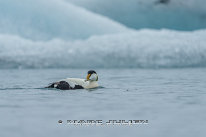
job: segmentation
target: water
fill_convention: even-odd
[[[120,0],[107,0],[102,2],[95,0],[26,0],[19,1],[15,0],[0,0],[0,126],[0,137],[19,137],[26,136],[33,137],[40,136],[44,137],[69,136],[78,136],[83,135],[87,137],[110,136],[159,136],[168,137],[181,136],[185,137],[205,136],[206,119],[205,115],[206,63],[206,31],[205,4],[204,0],[172,0],[165,4],[157,4],[157,0],[132,0],[128,1]],[[86,78],[87,68],[103,68],[97,70],[99,77],[100,88],[89,90],[81,90],[65,91],[42,88],[54,81],[68,77]],[[123,125],[77,126],[67,124],[66,120],[100,120],[104,121],[113,120],[148,120],[148,124],[141,124],[130,126]],[[135,69],[123,69],[125,68],[137,68]],[[59,124],[60,119],[63,123]]]
[[[99,76],[99,82],[101,88],[90,90],[77,90],[67,91],[44,89],[43,87],[49,83],[67,77],[86,77],[87,69],[27,69],[19,70],[15,69],[5,70],[0,70],[0,136],[5,137],[9,136],[16,137],[28,136],[32,137],[39,136],[48,136],[52,137],[59,136],[78,136],[83,135],[87,137],[106,136],[167,136],[167,137],[180,136],[192,137],[196,136],[200,137],[205,135],[206,107],[205,93],[206,85],[206,68],[186,68],[184,69],[96,69]],[[142,124],[130,126],[123,125],[95,126],[74,126],[66,124],[66,120],[76,120],[82,120],[99,119],[104,121],[111,120],[148,120],[148,124]],[[62,120],[63,124],[58,124],[58,120]]]

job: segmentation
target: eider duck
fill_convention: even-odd
[[[47,87],[45,88],[54,88],[63,90],[67,90],[82,89],[87,89],[94,88],[98,87],[98,82],[97,84],[98,78],[98,77],[97,73],[93,70],[89,70],[87,75],[86,79],[73,78],[69,78],[61,80],[57,82],[55,82],[51,84]]]

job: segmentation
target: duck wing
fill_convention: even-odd
[[[84,79],[72,78],[66,78],[68,79],[64,79],[60,81],[52,83],[48,86],[44,88],[55,88],[63,90],[69,90],[80,89],[84,89],[84,86],[88,84],[87,83]]]

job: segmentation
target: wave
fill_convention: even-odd
[[[157,31],[157,30],[149,30],[129,31],[124,33],[112,34],[107,34],[100,36],[93,36],[85,40],[68,41],[60,39],[55,39],[48,41],[34,41],[26,39],[25,38],[13,35],[0,34],[0,68],[160,68],[193,67],[206,67],[206,38],[205,40],[206,30],[190,32],[185,32],[166,30]]]

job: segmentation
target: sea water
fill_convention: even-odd
[[[87,69],[4,69],[0,70],[0,136],[4,137],[8,136],[13,137],[18,137],[27,136],[31,137],[42,136],[54,137],[59,136],[78,136],[83,135],[86,137],[117,136],[121,137],[128,136],[153,136],[172,137],[176,136],[193,137],[195,136],[200,137],[205,135],[206,107],[206,68],[190,68],[174,69],[96,69],[99,77],[99,83],[101,87],[96,89],[90,90],[83,89],[77,90],[69,90],[45,89],[48,84],[63,78],[69,77],[86,78]],[[104,124],[108,120],[146,120],[149,122],[130,125],[124,124],[120,125],[116,124],[106,125],[79,125],[69,124],[66,120],[102,120]],[[60,119],[62,123],[57,123]]]
[[[206,79],[206,21],[205,0],[171,0],[167,3],[162,3],[157,0],[132,0],[128,1],[122,0],[106,0],[101,2],[97,0],[52,0],[21,0],[21,4],[18,0],[0,0],[0,127],[0,137],[35,137],[78,136],[83,135],[87,137],[112,136],[124,137],[139,136],[170,137],[204,137],[206,133],[205,99]],[[87,68],[101,68],[96,70],[99,76],[99,88],[88,90],[83,89],[66,91],[45,88],[49,83],[69,77],[86,78]],[[103,124],[75,124],[68,121],[77,121],[98,120]],[[145,121],[134,124],[125,122],[138,121]],[[107,124],[110,120],[116,120],[117,123]],[[127,121],[122,123],[118,121]]]

